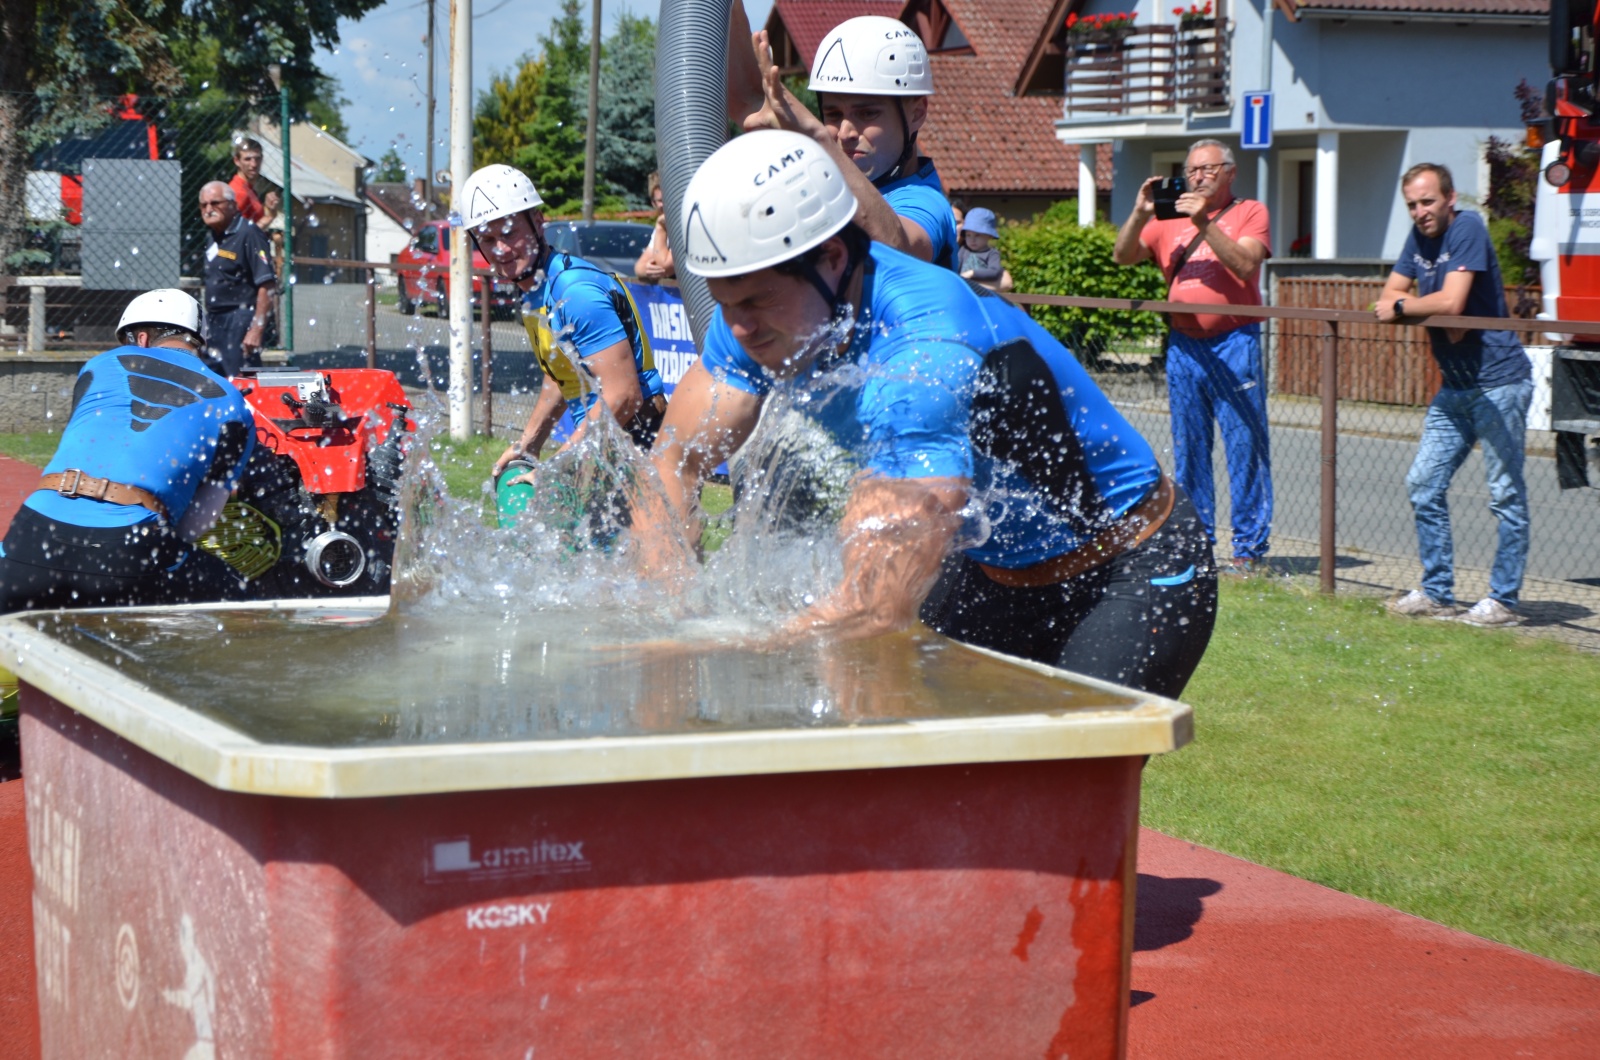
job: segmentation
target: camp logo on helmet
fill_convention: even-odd
[[[799,163],[806,155],[806,151],[802,148],[798,148],[785,154],[776,162],[768,164],[763,172],[758,172],[753,179],[753,183],[757,186],[763,186],[774,177],[780,175],[791,165]]]
[[[832,43],[823,58],[818,64],[812,80],[818,82],[849,83],[854,81],[844,49],[844,39],[836,38]]]
[[[703,216],[700,205],[697,201],[691,208],[685,223],[687,250],[687,256],[693,263],[701,265],[711,265],[727,262],[727,258],[710,233]],[[710,248],[709,254],[697,248],[708,244]]]
[[[469,217],[479,217],[486,213],[492,213],[498,210],[498,206],[486,193],[482,187],[474,188],[473,198],[469,208]]]

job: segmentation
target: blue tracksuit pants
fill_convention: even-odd
[[[1198,339],[1173,331],[1169,337],[1167,364],[1170,414],[1174,445],[1175,479],[1190,496],[1213,545],[1216,540],[1215,498],[1212,467],[1213,419],[1220,425],[1229,478],[1233,528],[1232,555],[1236,558],[1260,559],[1268,551],[1273,503],[1266,407],[1266,391],[1258,325],[1248,325],[1208,339]]]

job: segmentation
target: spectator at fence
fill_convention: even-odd
[[[1166,363],[1176,479],[1190,495],[1215,545],[1215,506],[1212,464],[1213,418],[1220,425],[1229,477],[1233,528],[1230,571],[1245,574],[1255,569],[1268,551],[1273,509],[1273,493],[1268,435],[1265,376],[1258,319],[1211,313],[1172,315]],[[1232,190],[1236,169],[1231,150],[1217,140],[1197,140],[1188,153],[1185,169],[1188,190],[1176,199],[1177,220],[1155,220],[1154,188],[1163,178],[1151,177],[1140,188],[1132,212],[1118,233],[1112,256],[1119,265],[1131,265],[1154,258],[1169,282],[1169,301],[1202,304],[1260,305],[1258,269],[1271,254],[1269,215],[1263,203],[1234,197]]]
[[[236,140],[232,155],[237,171],[229,183],[234,192],[234,199],[239,214],[253,223],[259,224],[263,221],[264,203],[257,196],[257,188],[260,178],[263,156],[262,144],[252,138],[245,137]]]
[[[1205,651],[1215,615],[1216,584],[1210,546],[1186,496],[1162,472],[1150,447],[1107,400],[1074,357],[1023,311],[939,268],[871,240],[859,225],[857,204],[832,157],[810,160],[800,134],[767,130],[734,139],[711,155],[688,184],[685,210],[698,218],[682,247],[685,267],[705,277],[718,307],[707,328],[701,355],[676,390],[653,455],[668,504],[640,506],[634,524],[647,570],[672,570],[668,542],[700,540],[695,500],[707,475],[749,440],[768,398],[789,402],[847,452],[855,469],[838,531],[844,544],[841,582],[793,619],[787,634],[874,635],[921,619],[954,639],[1171,696],[1179,694]]]
[[[650,241],[640,255],[635,266],[636,278],[652,282],[677,277],[665,222],[665,193],[660,181],[659,172],[653,172],[649,179],[649,189],[652,206],[656,213],[653,233]]]
[[[1444,383],[1427,410],[1418,451],[1405,480],[1414,511],[1423,576],[1421,586],[1388,604],[1396,614],[1461,619],[1478,626],[1509,626],[1521,623],[1517,608],[1529,544],[1529,506],[1523,475],[1526,423],[1532,395],[1531,363],[1513,331],[1431,327],[1426,330]],[[1424,162],[1410,168],[1402,177],[1402,198],[1415,225],[1374,309],[1378,320],[1393,324],[1428,315],[1508,316],[1504,285],[1485,223],[1478,213],[1458,210],[1452,176],[1446,167]],[[1481,442],[1492,511],[1498,520],[1498,542],[1489,581],[1489,595],[1462,614],[1454,598],[1453,547],[1447,496],[1450,481],[1477,442]]]
[[[211,234],[205,254],[206,356],[213,368],[230,377],[238,374],[243,365],[258,366],[276,283],[271,258],[271,247],[264,233],[238,213],[230,185],[215,180],[203,186],[199,196],[201,218]]]
[[[201,363],[200,310],[192,296],[168,288],[143,294],[131,301],[118,324],[119,347],[89,360],[78,374],[70,417],[43,476],[10,525],[0,557],[0,613],[25,609],[147,605],[241,598],[241,581],[224,562],[192,546],[217,517],[240,478],[254,444],[253,418],[239,392]]]
[[[1009,273],[1003,267],[998,249],[993,242],[998,236],[997,220],[993,211],[983,208],[975,208],[965,219],[965,227],[961,230],[959,272],[963,277],[995,290],[1008,291],[1013,287]]]

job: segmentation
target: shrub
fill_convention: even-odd
[[[1539,178],[1539,159],[1537,153],[1520,145],[1490,136],[1485,153],[1489,174],[1488,190],[1482,202],[1491,239],[1495,249],[1504,281],[1509,284],[1531,284],[1539,281],[1537,264],[1531,261],[1529,255],[1536,191]],[[1532,91],[1524,81],[1518,88],[1519,99]],[[1524,117],[1528,114],[1525,98]]]
[[[1001,258],[1011,273],[1018,293],[1163,300],[1167,289],[1161,273],[1152,262],[1128,268],[1113,263],[1112,255],[1117,229],[1107,223],[1078,227],[1076,201],[1059,202],[1029,224],[1007,224],[1001,231]],[[1028,306],[1029,311],[1042,326],[1069,347],[1085,364],[1094,364],[1105,351],[1164,336],[1168,325],[1160,314],[1141,312],[1119,312],[1050,306]]]

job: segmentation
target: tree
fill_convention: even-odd
[[[622,198],[629,208],[647,207],[648,176],[657,167],[654,103],[654,64],[656,28],[652,19],[625,12],[618,17],[612,35],[604,42],[600,72],[597,150],[597,187]],[[587,69],[575,86],[580,105],[587,108]]]
[[[574,89],[588,58],[581,17],[581,0],[563,0],[560,14],[552,22],[550,34],[541,37],[543,74],[536,99],[536,114],[525,129],[526,143],[516,151],[513,163],[529,175],[552,213],[568,212],[582,196],[584,158],[585,124],[583,110],[575,102]]]
[[[337,108],[337,87],[314,63],[315,50],[338,45],[338,18],[358,18],[383,0],[256,0],[245,9],[228,0],[8,0],[0,6],[0,218],[14,227],[0,229],[0,259],[13,249],[22,232],[10,219],[23,217],[24,176],[30,148],[51,138],[90,130],[107,121],[104,100],[125,93],[166,97],[182,91],[188,84],[180,54],[205,55],[210,66],[203,79],[211,88],[252,101],[262,112],[276,113],[279,98],[268,72],[268,63],[279,63],[293,111],[302,115],[318,100]],[[317,124],[327,123],[331,114],[323,109]]]
[[[380,158],[375,172],[372,178],[374,182],[401,183],[407,181],[408,171],[395,146],[391,145]]]
[[[474,160],[477,166],[496,164],[517,165],[518,155],[529,143],[527,130],[531,127],[538,112],[538,99],[544,81],[544,65],[542,60],[530,54],[522,57],[514,73],[498,73],[492,76],[488,89],[479,93],[475,108],[473,127]]]
[[[344,143],[349,141],[349,132],[341,111],[350,102],[342,94],[337,80],[331,77],[324,79],[322,92],[308,100],[305,109],[305,120]]]

